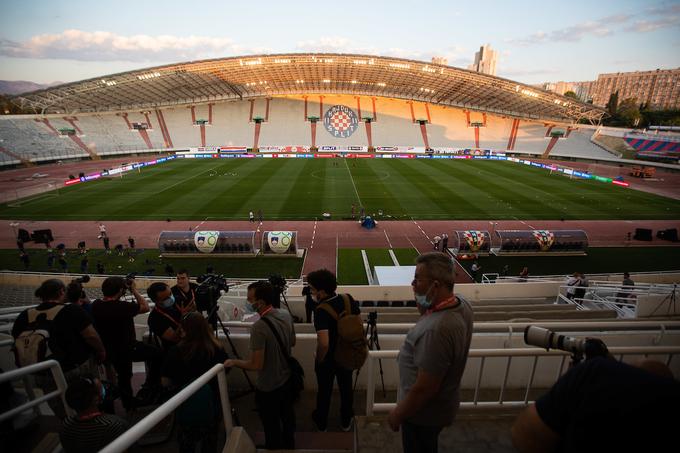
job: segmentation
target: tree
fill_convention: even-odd
[[[616,92],[612,93],[606,106],[606,108],[608,112],[612,118],[616,115],[618,107],[618,103],[619,93],[617,90]]]
[[[620,126],[631,127],[637,127],[642,117],[638,106],[637,99],[633,98],[629,98],[622,101],[617,108],[616,118]]]
[[[577,100],[580,100],[575,92],[570,90],[571,91],[566,91],[563,96]]]

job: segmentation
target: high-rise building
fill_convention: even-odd
[[[590,95],[594,105],[605,106],[609,100],[611,94],[618,91],[619,102],[631,98],[635,98],[638,104],[647,104],[649,108],[655,110],[680,109],[680,68],[667,70],[639,71],[632,72],[600,74],[591,91]]]
[[[473,64],[468,67],[468,69],[474,71],[496,76],[497,51],[491,49],[490,44],[481,46],[479,52],[475,52],[475,59]]]
[[[571,91],[575,93],[578,99],[584,102],[588,101],[590,98],[590,90],[595,82],[593,81],[569,82],[559,81],[557,82],[548,82],[538,85],[539,87],[557,94],[564,95],[566,92]]]
[[[433,64],[444,65],[448,65],[448,59],[444,57],[443,57],[436,56],[432,57],[431,61]]]

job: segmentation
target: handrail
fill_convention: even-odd
[[[2,373],[0,375],[0,384],[20,378],[23,378],[31,374],[49,369],[57,386],[57,389],[46,394],[0,414],[0,423],[17,415],[29,409],[36,407],[45,402],[57,396],[60,396],[68,416],[74,415],[74,411],[67,405],[64,395],[67,387],[66,381],[60,365],[56,360],[48,360],[20,368]],[[30,396],[32,392],[30,388],[28,392]]]
[[[204,385],[208,383],[216,376],[218,381],[224,426],[228,438],[229,434],[233,427],[225,369],[222,364],[217,364],[202,375],[162,405],[149,414],[104,448],[100,453],[114,453],[123,452],[154,427],[193,395]]]
[[[644,320],[634,321],[630,320],[618,321],[538,321],[516,322],[473,322],[473,333],[505,333],[510,328],[521,334],[526,326],[536,325],[558,331],[598,331],[641,330],[680,329],[680,321],[669,320],[657,321]],[[381,333],[401,333],[413,327],[416,323],[379,323],[378,324]],[[223,323],[228,328],[239,328],[251,330],[252,322],[228,321]]]
[[[460,406],[465,408],[476,407],[496,408],[519,407],[525,406],[531,402],[528,397],[533,383],[538,358],[547,356],[556,357],[562,357],[562,364],[556,379],[560,376],[566,359],[569,353],[561,350],[545,350],[538,348],[513,348],[509,349],[471,349],[467,358],[481,358],[481,364],[477,372],[474,396],[473,401],[460,402]],[[508,362],[500,392],[500,397],[498,401],[488,402],[481,402],[477,399],[481,383],[485,360],[489,357],[508,357]],[[534,357],[532,370],[527,386],[523,401],[503,401],[503,396],[510,368],[510,363],[513,357]],[[398,357],[399,350],[371,350],[368,355],[366,377],[367,375],[366,392],[366,415],[370,416],[377,412],[386,412],[395,408],[397,403],[375,403],[376,368],[375,361],[385,359],[394,359]],[[668,355],[667,366],[674,356],[680,354],[680,346],[654,346],[652,347],[612,347],[608,349],[612,356],[619,356],[620,361],[624,355]],[[470,365],[469,359],[465,367]]]

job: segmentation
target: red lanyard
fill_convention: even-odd
[[[191,311],[195,311],[196,307],[194,302],[195,296],[194,290],[190,288],[189,294],[191,294],[191,299],[187,299],[187,294],[182,289],[178,287],[179,290],[183,298],[186,303],[181,307],[178,303],[178,308],[181,314],[184,315]]]
[[[459,301],[455,295],[452,296],[444,300],[435,306],[427,310],[425,314],[432,314],[430,313],[441,311],[449,308],[453,308],[459,305]]]
[[[260,317],[263,317],[268,313],[273,310],[273,306],[270,305],[270,306],[263,311],[264,312],[259,313]]]
[[[79,416],[78,419],[80,421],[88,421],[93,419],[97,417],[102,415],[102,412],[97,411],[90,414]]]
[[[155,309],[155,311],[164,316],[177,326],[179,326],[180,323],[163,310],[156,306]]]

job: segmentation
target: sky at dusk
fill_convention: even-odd
[[[340,2],[262,0],[258,2],[208,1],[133,1],[119,0],[115,2],[22,0],[0,3],[0,80],[28,80],[36,83],[70,82],[130,70],[192,60],[255,54],[317,52],[354,53],[399,57],[428,61],[434,56],[445,56],[451,66],[467,68],[480,45],[487,43],[499,52],[498,76],[527,83],[596,80],[598,73],[680,68],[680,1],[591,0],[587,1],[434,1],[408,2],[375,0],[370,2],[345,0]]]

